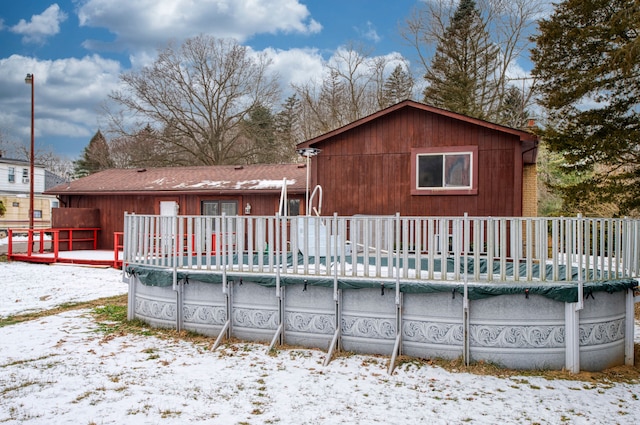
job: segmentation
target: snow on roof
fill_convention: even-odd
[[[134,169],[110,169],[90,175],[68,183],[64,183],[49,189],[46,193],[55,195],[70,194],[137,192],[178,191],[201,191],[212,190],[236,191],[249,190],[280,191],[285,178],[288,191],[304,191],[306,179],[306,170],[303,164],[259,164],[255,165],[231,166],[168,167],[164,168]]]

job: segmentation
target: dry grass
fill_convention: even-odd
[[[127,302],[127,294],[117,296],[101,298],[94,300],[84,302],[66,303],[52,309],[18,315],[8,316],[4,318],[0,318],[0,327],[33,320],[58,314],[68,311],[83,309],[92,309],[97,307],[106,305],[123,306],[126,308]]]
[[[521,370],[507,369],[495,364],[483,362],[476,362],[466,366],[460,357],[454,360],[442,359],[419,359],[408,357],[399,357],[397,361],[398,365],[397,368],[401,368],[407,365],[431,365],[440,367],[451,372],[471,373],[477,375],[488,375],[503,378],[507,378],[515,376],[541,377],[551,380],[569,380],[596,383],[637,383],[640,379],[640,344],[635,344],[635,357],[636,361],[634,366],[618,366],[599,372],[589,372],[583,371],[577,374],[571,373],[564,370]]]
[[[608,369],[601,372],[589,372],[583,371],[577,374],[571,373],[564,370],[557,371],[543,370],[518,370],[506,369],[494,364],[479,362],[466,366],[460,357],[454,360],[438,359],[418,359],[407,357],[398,357],[398,367],[407,364],[414,364],[418,365],[423,364],[435,365],[452,372],[464,372],[479,375],[490,375],[498,377],[525,376],[536,376],[551,379],[576,380],[587,382],[601,383],[622,382],[638,382],[640,379],[640,344],[634,344],[634,352],[635,366],[619,366]],[[635,319],[640,321],[640,302],[635,305]]]

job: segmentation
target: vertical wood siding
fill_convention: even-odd
[[[316,146],[322,149],[321,154],[314,158],[316,177],[313,183],[322,185],[324,192],[323,214],[336,212],[340,215],[366,214],[377,215],[399,214],[413,216],[458,216],[465,213],[482,216],[520,216],[522,211],[522,155],[520,142],[517,136],[486,128],[413,108],[403,108],[325,140]],[[425,147],[447,147],[452,146],[478,146],[478,195],[411,195],[411,149]]]
[[[201,215],[200,204],[201,200],[238,200],[238,214],[244,214],[244,206],[248,201],[252,207],[251,215],[273,215],[277,211],[280,194],[239,196],[202,195],[182,193],[163,196],[155,195],[104,195],[100,196],[82,195],[66,195],[60,197],[62,208],[89,208],[98,210],[100,231],[98,235],[98,249],[112,249],[114,232],[123,232],[124,218],[124,212],[142,215],[149,214],[159,214],[159,205],[161,201],[175,201],[179,203],[179,215]],[[298,196],[291,196],[290,198],[303,199]]]

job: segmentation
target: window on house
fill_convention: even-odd
[[[289,202],[289,216],[296,216],[300,215],[300,200],[298,199],[290,199]]]
[[[477,193],[477,147],[472,147],[432,148],[412,149],[412,175],[414,183],[411,194],[418,195],[442,195],[451,194],[460,195]]]
[[[228,216],[234,216],[238,215],[238,201],[219,201],[207,200],[205,201],[201,201],[201,215],[216,216],[224,214]]]
[[[29,170],[25,168],[22,171],[22,183],[28,183],[29,181]]]
[[[8,182],[11,183],[15,183],[15,168],[13,167],[9,167],[8,170]]]
[[[20,206],[19,202],[12,202],[12,207],[18,207]]]
[[[238,202],[234,201],[202,200],[201,203],[201,215],[208,216],[221,216],[223,213],[227,216],[238,216]],[[234,222],[231,224],[233,228],[227,230],[235,233],[235,219]],[[215,219],[213,224],[214,228],[213,231],[217,231],[215,221]]]
[[[300,215],[300,200],[298,199],[289,199],[288,202],[288,211],[280,211],[280,215],[296,216]]]
[[[33,212],[34,218],[36,218],[41,219],[42,217],[42,211],[40,210],[34,210]]]

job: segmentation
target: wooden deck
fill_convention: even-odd
[[[8,258],[12,261],[17,261],[52,264],[57,263],[80,264],[85,265],[104,266],[118,268],[122,268],[122,250],[116,254],[110,250],[75,250],[73,251],[60,251],[56,257],[53,252],[33,253],[29,255],[26,253],[14,253]]]
[[[117,231],[114,235],[114,250],[96,250],[99,228],[73,228],[51,229],[19,230],[9,229],[9,241],[7,254],[8,260],[48,264],[59,263],[78,264],[121,268],[123,256],[122,247],[122,233]],[[23,233],[27,234],[27,240],[14,242],[14,233]]]

